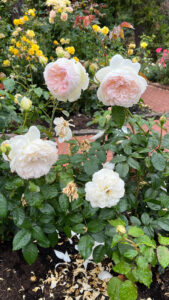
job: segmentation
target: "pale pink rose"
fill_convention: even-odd
[[[64,12],[61,14],[61,20],[65,22],[65,20],[66,22],[68,18],[68,14]]]
[[[50,18],[54,19],[56,17],[56,13],[55,10],[51,10],[49,15],[49,19]]]
[[[68,101],[72,102],[80,98],[81,92],[81,90],[86,90],[89,84],[89,78],[84,67],[82,66],[80,62],[76,62],[74,59],[60,58],[54,62],[47,64],[47,65],[44,72],[44,76],[46,84],[50,92],[60,101],[64,101],[68,100]]]
[[[72,13],[73,12],[73,8],[71,7],[67,7],[66,10],[67,12]]]
[[[98,99],[104,104],[108,106],[114,106],[114,105],[126,107],[130,107],[138,102],[141,96],[144,92],[147,86],[147,82],[143,77],[138,75],[140,67],[140,63],[132,63],[132,61],[128,59],[123,59],[122,55],[115,55],[110,62],[110,66],[102,68],[97,72],[95,76],[95,81],[100,82],[100,86],[97,92]]]

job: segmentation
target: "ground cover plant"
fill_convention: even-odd
[[[106,255],[113,260],[113,271],[117,274],[108,282],[108,292],[110,299],[131,300],[137,299],[136,283],[138,282],[150,287],[152,280],[152,269],[156,266],[160,274],[169,264],[168,236],[169,228],[169,163],[169,135],[166,131],[165,124],[169,114],[163,114],[158,123],[160,134],[153,129],[154,118],[146,120],[140,116],[131,114],[130,108],[134,105],[143,103],[141,97],[147,87],[147,80],[140,70],[141,66],[136,57],[132,57],[134,51],[140,51],[140,63],[144,52],[147,57],[148,36],[143,35],[138,50],[133,42],[127,45],[127,52],[124,43],[124,30],[134,31],[132,24],[124,21],[110,29],[106,26],[100,27],[97,9],[91,6],[88,15],[78,15],[81,7],[78,3],[74,20],[70,1],[62,1],[61,8],[58,1],[48,0],[46,4],[50,9],[47,16],[41,15],[37,17],[35,8],[25,9],[24,14],[13,20],[14,27],[8,28],[12,35],[7,45],[8,57],[3,56],[3,72],[1,76],[2,84],[0,114],[1,143],[0,170],[0,234],[2,240],[12,239],[13,251],[21,250],[27,263],[31,264],[36,261],[38,254],[38,247],[54,247],[58,241],[58,232],[64,232],[70,239],[73,233],[80,234],[78,250],[86,261],[91,255],[96,263],[101,262]],[[73,124],[69,117],[69,107],[75,107],[79,101],[84,107],[84,98],[86,102],[94,101],[95,112],[91,124],[97,124],[99,131],[91,140],[86,139],[81,142],[72,132]],[[79,45],[77,49],[78,57],[74,55],[76,50],[73,43],[79,34],[79,44],[84,36],[91,38],[87,52]],[[69,32],[67,20],[69,19],[75,30],[69,40],[69,36],[59,36],[59,41],[55,39],[58,28],[63,27],[62,33]],[[65,142],[68,146],[68,153],[58,154],[58,144]],[[48,33],[47,42],[43,43],[41,30]],[[94,48],[99,49],[97,59],[92,53]],[[46,43],[52,39],[51,53]],[[14,137],[7,136],[8,131],[17,133]],[[44,18],[45,25],[40,30],[40,21]],[[55,52],[56,56],[48,57]],[[40,123],[36,121],[40,115]],[[119,279],[118,274],[123,275]]]

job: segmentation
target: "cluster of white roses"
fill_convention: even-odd
[[[14,137],[2,143],[1,148],[6,149],[2,151],[4,159],[10,162],[10,167],[12,172],[16,172],[19,176],[25,179],[38,178],[48,173],[53,164],[57,161],[58,157],[56,143],[49,141],[40,139],[40,133],[36,126],[32,126],[26,134]],[[110,66],[100,69],[95,76],[95,81],[100,83],[97,93],[99,100],[108,106],[119,105],[117,106],[129,107],[138,102],[140,97],[147,87],[147,83],[145,79],[138,75],[140,67],[140,63],[132,63],[132,61],[127,59],[123,59],[121,55],[115,55],[110,62]],[[86,90],[89,84],[89,77],[85,69],[80,62],[77,62],[73,59],[60,58],[54,62],[47,65],[44,72],[44,76],[47,87],[57,100],[62,101],[68,101],[73,102],[80,98],[81,94],[81,90]],[[92,207],[111,207],[117,204],[124,195],[124,181],[120,178],[118,173],[114,171],[110,164],[94,174],[92,180],[85,185],[86,200],[90,202]],[[61,117],[54,120],[56,134],[59,142],[67,141],[72,138],[72,133],[69,126],[74,126]],[[26,98],[24,107],[29,104]]]

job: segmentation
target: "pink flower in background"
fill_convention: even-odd
[[[132,61],[128,59],[123,59],[122,55],[115,55],[110,62],[110,66],[102,68],[96,73],[95,78],[97,82],[100,81],[100,86],[97,92],[98,99],[104,104],[108,106],[113,106],[115,105],[125,107],[130,107],[138,102],[141,96],[144,92],[147,86],[147,82],[143,77],[138,74],[140,67],[140,63],[132,63]]]
[[[55,10],[51,10],[49,16],[51,18],[55,18],[56,17],[56,13]]]
[[[80,62],[76,62],[74,59],[60,58],[54,62],[47,64],[47,65],[44,72],[44,76],[46,84],[50,92],[60,101],[64,101],[69,100],[67,101],[73,102],[80,98],[81,92],[81,90],[86,90],[89,84],[89,78],[87,73],[85,69],[81,64]]]
[[[162,50],[162,48],[157,48],[156,51],[156,53],[160,53]]]
[[[164,49],[163,51],[164,53],[167,52],[167,49]]]

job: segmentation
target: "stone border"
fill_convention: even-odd
[[[151,86],[165,90],[168,90],[169,92],[169,85],[166,86],[159,83],[148,82],[148,85]]]

